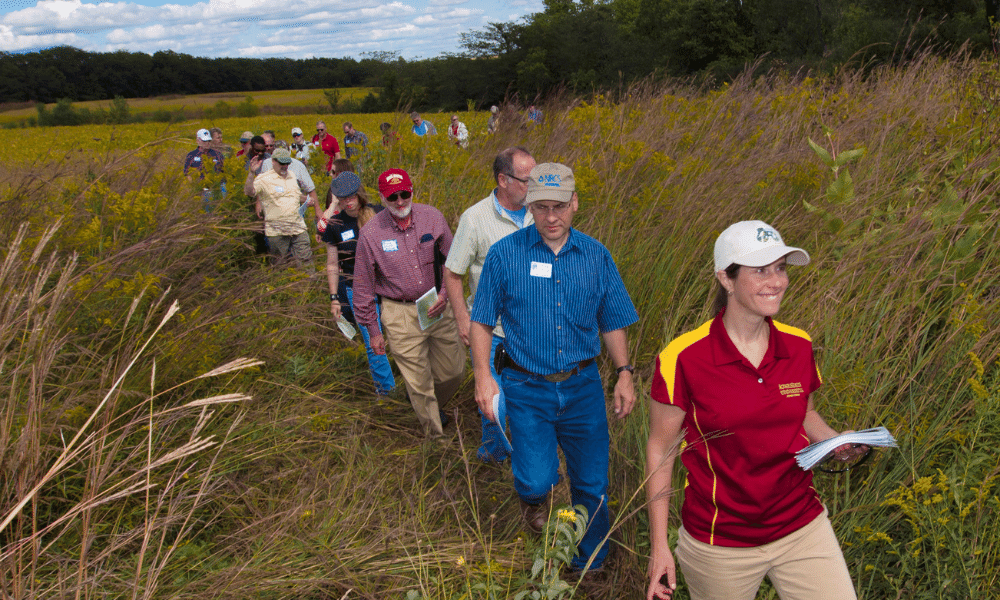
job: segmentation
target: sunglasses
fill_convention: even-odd
[[[324,132],[325,130],[326,129],[317,128],[316,131],[319,132]]]
[[[394,203],[400,200],[407,200],[411,198],[412,192],[407,190],[403,190],[389,195],[386,199],[387,203],[388,202]]]

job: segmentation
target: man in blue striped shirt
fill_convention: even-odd
[[[509,235],[491,246],[481,274],[471,316],[470,333],[476,385],[476,400],[485,416],[495,421],[491,402],[499,390],[489,367],[492,331],[499,317],[504,325],[506,356],[499,367],[511,427],[512,469],[525,520],[535,532],[544,527],[549,492],[558,481],[558,444],[566,457],[573,505],[583,504],[591,521],[571,567],[581,570],[592,557],[591,569],[601,568],[608,550],[603,542],[609,531],[608,498],[609,433],[603,387],[595,359],[600,353],[602,336],[619,375],[614,392],[614,411],[619,420],[631,412],[635,399],[625,328],[639,319],[608,249],[594,239],[571,228],[578,202],[572,170],[562,164],[544,163],[531,170],[525,201],[536,223]]]

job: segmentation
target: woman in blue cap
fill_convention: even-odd
[[[331,302],[331,313],[338,321],[342,315],[356,325],[353,313],[353,281],[356,247],[360,229],[384,207],[380,205],[369,205],[367,195],[357,175],[349,170],[341,173],[331,182],[330,191],[339,203],[339,212],[330,217],[325,214],[318,223],[321,240],[327,244],[327,257],[326,270]],[[385,395],[394,390],[395,384],[387,355],[373,353],[367,328],[359,327],[366,347],[371,374],[378,394]]]

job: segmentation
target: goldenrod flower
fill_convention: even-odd
[[[557,514],[559,520],[569,523],[576,523],[577,515],[575,511],[567,509],[560,509]]]

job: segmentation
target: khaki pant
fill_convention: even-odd
[[[300,267],[304,267],[311,266],[312,258],[312,251],[308,232],[304,232],[297,235],[287,235],[267,236],[272,265],[279,262],[291,255]]]
[[[681,526],[679,533],[676,555],[692,600],[753,600],[764,577],[768,577],[782,600],[856,600],[856,593],[839,544],[824,507],[823,513],[804,527],[776,541],[757,547],[723,547],[709,545],[694,539]]]
[[[446,308],[442,319],[423,332],[419,327],[416,305],[384,299],[382,307],[382,324],[389,347],[405,383],[412,406],[427,436],[436,437],[444,434],[438,407],[448,402],[462,383],[465,373],[465,349],[460,339],[451,306]]]

